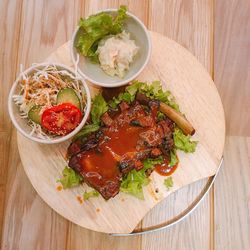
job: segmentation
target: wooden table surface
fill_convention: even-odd
[[[250,96],[250,0],[140,0],[135,1],[101,0],[70,1],[64,0],[0,0],[0,151],[0,233],[2,237],[2,249],[85,249],[136,249],[250,249],[250,118],[249,114]],[[184,221],[166,230],[145,236],[123,237],[114,237],[84,229],[69,222],[57,214],[41,200],[33,188],[24,172],[18,153],[16,141],[16,131],[11,124],[7,111],[7,99],[9,90],[19,71],[19,65],[29,66],[34,62],[41,62],[55,49],[70,39],[80,16],[85,16],[100,9],[119,6],[121,4],[127,4],[130,11],[138,16],[150,30],[156,31],[171,38],[190,50],[211,74],[220,93],[225,110],[227,133],[224,155],[224,163],[212,190],[199,207]],[[146,226],[158,221],[163,221],[177,212],[172,209],[178,210],[190,203],[206,181],[200,181],[173,194],[146,216],[140,226]]]

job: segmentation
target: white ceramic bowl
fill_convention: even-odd
[[[20,74],[14,83],[10,91],[8,99],[8,109],[10,117],[14,125],[18,131],[26,137],[32,140],[40,143],[49,144],[53,144],[62,142],[67,140],[72,137],[79,132],[84,125],[89,115],[91,106],[91,99],[89,89],[84,79],[81,79],[81,83],[84,88],[86,95],[87,102],[84,111],[84,116],[82,119],[80,124],[70,133],[64,136],[58,136],[54,138],[48,139],[43,139],[39,138],[36,134],[30,135],[32,129],[27,123],[27,119],[21,118],[19,109],[18,105],[15,104],[13,100],[13,95],[19,93],[20,87],[18,83],[19,80],[22,79],[22,74]],[[74,71],[64,65],[56,63],[42,63],[33,65],[22,73],[29,75],[33,73],[35,69],[39,69],[48,65],[53,65],[60,69],[68,70],[71,74],[75,75]]]
[[[135,40],[136,45],[139,47],[139,51],[134,60],[131,64],[128,71],[126,71],[124,78],[120,78],[116,76],[113,77],[108,75],[101,69],[99,64],[95,64],[91,63],[89,59],[79,54],[78,70],[79,74],[94,84],[99,86],[106,87],[116,87],[124,85],[136,78],[140,74],[147,64],[150,58],[151,52],[151,41],[149,33],[147,29],[143,23],[135,16],[127,11],[127,18],[125,22],[124,29],[131,34],[131,39]],[[77,61],[77,50],[74,46],[76,39],[80,32],[78,27],[74,33],[71,43],[71,57],[74,63],[78,62]],[[108,12],[106,13],[116,14],[117,9],[106,9],[99,12]]]

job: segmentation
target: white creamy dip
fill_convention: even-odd
[[[139,48],[136,46],[135,41],[130,39],[130,34],[124,31],[123,32],[115,36],[110,37],[100,42],[99,46],[97,51],[99,55],[99,59],[101,67],[108,75],[113,76],[117,75],[118,77],[123,78],[125,74],[126,70],[128,70],[131,63],[132,63],[135,56],[138,52]]]

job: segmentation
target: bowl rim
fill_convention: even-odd
[[[84,115],[80,123],[73,131],[66,135],[53,140],[52,140],[37,138],[32,135],[30,135],[24,131],[18,123],[14,115],[14,114],[12,106],[13,102],[13,95],[18,85],[18,82],[21,78],[23,73],[28,74],[35,69],[39,67],[50,65],[52,65],[60,67],[66,70],[75,75],[75,74],[74,70],[67,66],[63,64],[54,62],[45,62],[43,63],[34,63],[28,68],[20,73],[12,85],[12,86],[9,93],[8,100],[8,112],[12,122],[18,131],[27,138],[33,141],[44,144],[54,144],[58,143],[63,142],[71,138],[80,131],[85,124],[89,116],[91,107],[91,97],[89,88],[85,80],[82,76],[79,77],[82,84],[86,93],[87,100],[86,103],[86,107]]]
[[[130,12],[126,11],[127,15],[131,17],[136,21],[137,21],[144,31],[146,35],[148,44],[148,48],[146,60],[137,72],[129,78],[125,80],[121,80],[114,83],[104,83],[94,80],[84,73],[82,71],[78,65],[77,66],[77,70],[80,75],[91,83],[98,86],[102,87],[106,87],[110,88],[115,87],[119,87],[127,84],[136,78],[144,69],[148,63],[151,55],[152,49],[152,45],[151,38],[149,32],[149,31],[144,24],[140,19]],[[74,43],[76,35],[80,27],[78,26],[77,26],[70,41],[70,51],[71,59],[75,65],[77,61],[74,55]],[[90,15],[93,15],[98,14],[102,12],[114,12],[118,10],[119,9],[113,8],[110,8],[106,9],[100,10],[93,14]]]

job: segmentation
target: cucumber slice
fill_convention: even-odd
[[[38,124],[41,124],[41,117],[40,112],[42,107],[40,105],[36,105],[34,106],[29,110],[28,114],[28,118],[34,122]]]
[[[60,90],[57,95],[57,104],[64,103],[70,103],[74,105],[80,109],[81,109],[81,104],[79,99],[75,91],[71,88],[66,88],[61,90]]]

